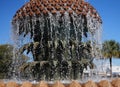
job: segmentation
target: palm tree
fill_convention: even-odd
[[[119,48],[119,43],[114,40],[107,40],[109,41],[104,41],[102,50],[103,54],[103,55],[105,58],[109,58],[110,66],[110,74],[112,78],[112,58],[115,57],[120,57],[120,50],[119,52],[120,48],[119,50],[120,46]]]

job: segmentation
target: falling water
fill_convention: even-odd
[[[90,8],[85,16],[85,14],[79,14],[79,15],[73,10],[69,7],[68,9],[73,11],[70,15],[70,11],[66,11],[62,13],[60,11],[50,12],[44,12],[39,15],[37,15],[33,13],[33,16],[28,15],[24,16],[21,16],[23,17],[16,20],[16,19],[12,21],[13,29],[13,36],[15,48],[14,53],[15,56],[13,64],[15,66],[14,68],[14,72],[20,76],[18,77],[21,77],[30,79],[49,80],[58,80],[69,79],[67,80],[74,79],[80,79],[82,76],[84,68],[88,68],[86,67],[88,66],[92,68],[93,64],[93,59],[96,58],[100,58],[101,56],[100,49],[101,51],[101,24],[100,20],[99,20],[93,16],[91,16],[91,12]],[[27,62],[23,61],[22,57],[23,55],[27,56],[29,59]],[[27,9],[24,5],[23,8],[24,12],[27,12]],[[86,5],[82,8],[87,8]],[[74,4],[74,2],[71,6],[71,8]],[[35,4],[34,0],[30,0],[33,1]],[[29,8],[29,4],[27,4],[28,6]],[[22,15],[22,11],[20,14]],[[67,4],[63,4],[66,5],[67,7]],[[63,9],[62,6],[61,9]],[[30,10],[32,10],[31,7]],[[44,8],[47,9],[49,8]]]

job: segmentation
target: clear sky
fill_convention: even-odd
[[[87,1],[96,8],[102,18],[103,22],[103,26],[102,24],[103,30],[103,40],[106,40],[113,39],[119,42],[120,42],[120,0],[85,0]],[[26,1],[30,1],[28,0],[0,0],[1,1],[0,4],[0,44],[3,44],[11,42],[10,36],[11,32],[11,21],[13,16],[18,9],[24,4],[25,4]]]
[[[120,42],[120,0],[88,0],[91,4],[92,5],[96,8],[100,15],[103,21],[103,40],[108,40],[112,39],[117,41]]]

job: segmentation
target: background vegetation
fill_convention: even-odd
[[[0,45],[0,80],[2,78],[6,78],[4,77],[8,75],[7,74],[9,70],[9,68],[12,62],[13,53],[13,49],[12,45],[6,44],[2,45]]]

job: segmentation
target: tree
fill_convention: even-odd
[[[0,45],[0,79],[6,78],[5,77],[9,74],[7,73],[11,73],[13,71],[11,69],[15,66],[12,66],[13,60],[13,56],[17,56],[15,55],[13,55],[13,49],[14,47],[12,45],[8,44],[2,44],[4,45]],[[29,58],[27,58],[29,57],[23,54],[21,56],[22,64],[26,63]],[[12,76],[11,74],[10,76]]]
[[[0,78],[4,78],[9,70],[9,66],[10,66],[12,62],[12,58],[13,54],[12,55],[13,46],[8,44],[3,44],[5,45],[0,45]]]
[[[114,40],[107,40],[109,41],[104,41],[102,50],[103,54],[103,55],[105,58],[109,58],[110,66],[110,72],[112,78],[112,58],[115,57],[120,57],[120,53],[119,48],[120,50],[119,43]]]

